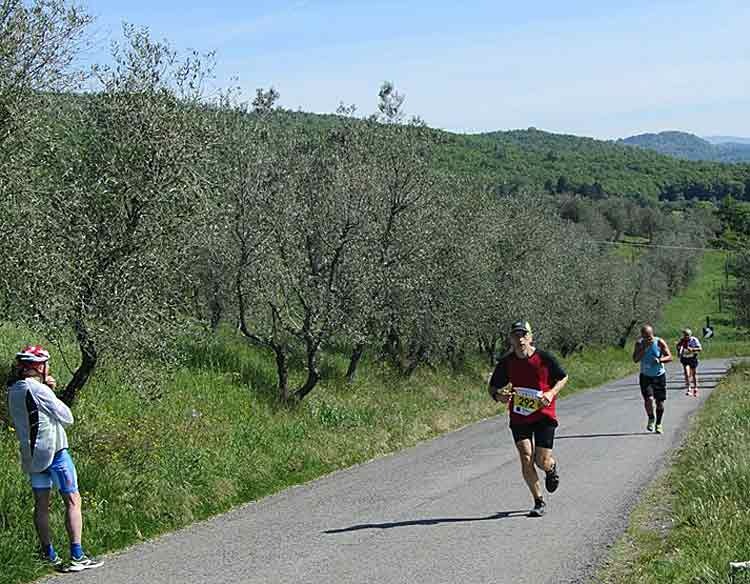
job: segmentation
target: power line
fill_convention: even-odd
[[[635,247],[652,248],[658,248],[682,250],[712,252],[731,253],[727,250],[712,248],[704,248],[684,246],[678,246],[654,244],[648,244],[644,243],[620,241],[616,242],[610,241],[596,241],[595,239],[594,243],[597,243],[609,245],[627,245]]]

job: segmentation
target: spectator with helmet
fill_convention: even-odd
[[[76,572],[100,566],[102,562],[85,554],[82,545],[82,524],[81,499],[78,489],[76,468],[68,450],[69,446],[65,427],[73,424],[73,416],[68,406],[55,396],[56,382],[49,370],[49,353],[40,345],[32,345],[16,354],[15,367],[8,390],[8,409],[19,442],[22,468],[29,476],[34,499],[34,522],[41,546],[44,559],[58,570]],[[49,523],[50,498],[53,485],[60,493],[65,503],[66,515],[66,527],[70,544],[70,563],[65,566],[52,544]]]

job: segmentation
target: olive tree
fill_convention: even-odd
[[[181,315],[184,265],[191,245],[190,219],[201,198],[201,178],[195,174],[205,137],[199,122],[199,89],[206,72],[205,61],[194,54],[183,60],[167,45],[152,41],[145,30],[125,26],[125,44],[114,46],[114,66],[95,70],[102,89],[96,93],[70,100],[64,107],[48,111],[44,130],[33,136],[32,147],[37,165],[31,170],[37,181],[37,190],[20,201],[24,219],[15,233],[19,252],[9,274],[13,295],[25,321],[43,326],[52,336],[73,333],[81,357],[62,398],[72,403],[106,351],[121,352],[140,346],[150,353],[156,353]]]
[[[426,356],[425,347],[408,331],[419,327],[416,323],[424,320],[429,304],[419,296],[427,291],[425,277],[429,277],[431,246],[437,232],[440,211],[436,178],[430,167],[434,140],[430,131],[418,117],[406,121],[403,109],[404,96],[397,91],[392,83],[384,83],[379,90],[378,112],[369,118],[365,127],[371,139],[367,146],[371,151],[369,171],[372,191],[371,219],[368,225],[368,239],[372,262],[367,273],[366,299],[361,304],[356,335],[351,336],[353,347],[347,377],[352,380],[366,346],[379,346],[383,354],[405,372],[411,372]]]
[[[35,91],[59,91],[73,87],[82,79],[82,73],[74,67],[81,45],[86,41],[85,32],[93,19],[80,6],[67,0],[0,0],[0,148],[13,129],[23,128],[29,112],[28,101],[33,99]]]
[[[624,316],[624,320],[620,324],[622,332],[618,344],[622,349],[626,346],[628,339],[639,323],[655,321],[659,314],[660,308],[669,297],[666,278],[655,268],[651,255],[645,254],[637,264],[632,264],[625,275],[627,287]]]
[[[271,283],[281,284],[272,274],[278,265],[272,247],[274,208],[285,206],[275,201],[285,198],[289,188],[290,155],[292,148],[275,120],[277,93],[274,89],[264,90],[259,89],[252,104],[233,103],[230,95],[223,99],[214,116],[219,138],[213,148],[215,168],[211,189],[213,205],[211,237],[206,242],[206,255],[223,268],[218,275],[214,273],[211,278],[227,278],[230,288],[240,333],[253,344],[273,350],[277,367],[279,394],[284,401],[289,398],[289,335],[279,326],[276,314],[266,297],[273,297]],[[210,289],[223,286],[212,279],[202,282],[204,288]]]
[[[29,135],[44,125],[44,118],[38,114],[46,108],[46,92],[66,90],[77,86],[83,75],[75,66],[79,50],[86,39],[86,30],[92,19],[81,7],[66,0],[0,0],[0,210],[0,234],[0,253],[8,270],[13,263],[12,256],[22,252],[13,234],[23,220],[25,209],[21,203],[37,190],[35,174],[27,171],[37,163],[28,144]],[[7,316],[14,308],[11,281],[6,278],[0,278],[0,307]]]
[[[248,330],[245,317],[249,301],[246,280],[252,276],[255,264],[265,259],[260,219],[270,192],[281,185],[284,169],[281,153],[282,138],[279,125],[274,120],[278,93],[273,88],[266,90],[259,89],[252,103],[237,102],[233,90],[222,94],[215,105],[206,111],[206,121],[214,138],[205,158],[205,173],[207,177],[206,201],[200,239],[192,265],[193,294],[196,315],[215,331],[223,318],[235,318],[243,335]]]
[[[352,110],[340,110],[336,124],[315,131],[288,124],[283,112],[273,111],[277,93],[259,91],[251,111],[234,108],[224,113],[226,125],[220,149],[226,153],[221,169],[222,179],[216,185],[224,220],[229,225],[225,263],[233,275],[239,330],[249,341],[272,350],[276,361],[279,399],[287,403],[297,403],[313,390],[320,378],[319,361],[321,350],[334,339],[355,333],[372,260],[369,224],[373,215],[372,150],[368,145],[369,134],[362,123],[351,116]],[[300,351],[304,356],[305,379],[297,386],[290,381],[290,363]]]
[[[569,275],[559,266],[563,251],[559,231],[563,228],[561,220],[556,220],[554,210],[538,199],[531,203],[531,195],[518,195],[485,200],[486,217],[483,232],[488,244],[486,255],[488,268],[484,285],[476,292],[481,301],[481,319],[477,324],[477,336],[480,346],[489,358],[493,360],[498,341],[504,338],[509,324],[520,318],[527,318],[536,324],[535,328],[545,331],[546,336],[551,334],[550,315],[556,311],[563,300],[551,292],[559,289],[558,282],[567,282]]]

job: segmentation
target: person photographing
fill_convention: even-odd
[[[50,353],[38,345],[29,345],[17,354],[8,389],[8,409],[19,444],[22,469],[28,475],[34,499],[34,522],[39,540],[43,559],[55,569],[68,572],[77,572],[101,566],[102,562],[85,554],[82,545],[82,531],[83,523],[77,473],[69,448],[68,439],[65,428],[73,423],[73,416],[68,406],[55,396],[56,382],[49,369]],[[65,504],[65,523],[70,545],[70,563],[65,565],[53,546],[49,521],[51,492],[53,486],[58,490]]]

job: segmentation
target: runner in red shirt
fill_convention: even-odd
[[[535,464],[546,473],[545,486],[548,492],[553,493],[559,485],[558,465],[552,455],[555,429],[558,424],[556,416],[556,398],[568,380],[567,374],[551,354],[534,348],[531,326],[527,321],[518,321],[511,326],[510,337],[511,350],[500,359],[490,380],[489,391],[494,400],[508,404],[510,415],[510,426],[520,458],[522,473],[534,499],[534,507],[530,512],[530,516],[539,517],[543,515],[546,508]]]

